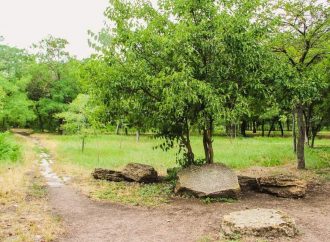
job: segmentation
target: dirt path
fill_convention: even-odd
[[[288,213],[295,219],[301,234],[294,239],[282,238],[276,238],[272,241],[304,241],[308,242],[329,241],[330,235],[330,187],[329,183],[314,187],[305,199],[297,200],[276,198],[266,194],[258,194],[252,193],[244,194],[238,202],[232,203],[215,203],[207,205],[197,200],[177,200],[170,204],[157,208],[147,208],[121,205],[109,203],[104,203],[92,201],[85,196],[80,194],[69,185],[65,185],[63,181],[54,174],[51,169],[51,158],[45,154],[40,155],[40,165],[49,187],[49,201],[55,212],[62,217],[68,233],[58,241],[141,241],[195,241],[207,237],[216,240],[220,238],[220,225],[222,216],[232,211],[259,207],[280,209]],[[254,238],[245,238],[241,241],[258,241]]]

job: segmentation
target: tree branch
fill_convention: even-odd
[[[284,53],[293,66],[295,66],[298,64],[292,59],[294,58],[290,57],[286,49],[282,47],[278,47],[280,48],[273,48],[273,51],[276,52],[280,53]]]

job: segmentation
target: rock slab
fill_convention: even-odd
[[[259,189],[262,193],[263,192],[278,196],[278,197],[291,198],[300,198],[305,196],[307,188],[307,184],[305,181],[292,176],[284,175],[277,175],[273,176],[263,177],[257,178]]]
[[[295,224],[295,221],[283,212],[278,210],[272,209],[259,209],[252,209],[241,211],[233,212],[223,217],[222,225],[222,229],[225,235],[229,236],[240,235],[254,236],[267,237],[272,237],[285,236],[292,237],[296,235],[298,231]]]
[[[201,166],[191,166],[182,170],[178,172],[178,179],[175,190],[176,193],[188,193],[198,197],[216,197],[233,198],[237,198],[240,191],[240,187],[239,185],[237,176],[234,171],[222,164],[208,164]]]
[[[257,179],[256,177],[252,177],[240,175],[238,176],[238,180],[241,190],[244,191],[258,191],[259,187],[258,184]]]
[[[143,164],[135,163],[128,163],[122,171],[122,175],[129,179],[130,179],[136,182],[144,183],[148,183],[157,182],[158,180],[158,176],[157,172],[152,166]]]
[[[121,172],[107,169],[97,168],[96,168],[92,174],[92,176],[96,179],[111,181],[117,182],[126,181],[127,179]]]

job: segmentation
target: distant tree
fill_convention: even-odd
[[[82,138],[82,152],[84,151],[85,145],[85,138],[90,132],[91,125],[89,121],[89,117],[91,114],[91,108],[89,105],[89,96],[84,94],[79,94],[69,105],[67,111],[60,113],[56,114],[55,117],[62,120],[62,124],[60,128],[64,131],[65,134],[79,134]]]
[[[25,126],[29,122],[35,119],[35,115],[31,110],[32,102],[28,100],[26,93],[26,87],[29,80],[27,76],[26,68],[31,61],[30,57],[25,51],[4,45],[0,45],[0,116],[0,125],[1,129],[5,130],[11,126]]]
[[[30,81],[27,88],[27,92],[30,99],[34,101],[35,107],[35,112],[38,118],[38,128],[42,130],[46,129],[54,131],[60,127],[62,120],[54,118],[56,114],[65,111],[69,103],[70,103],[75,99],[78,94],[80,89],[79,82],[79,77],[80,63],[76,60],[70,57],[68,53],[65,49],[68,43],[66,40],[57,38],[51,36],[35,45],[34,46],[37,52],[36,55],[36,62],[30,66]]]

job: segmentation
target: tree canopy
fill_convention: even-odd
[[[305,168],[304,146],[313,146],[317,133],[330,124],[329,27],[329,3],[315,0],[286,0],[274,1],[252,0],[206,1],[176,0],[143,1],[111,0],[104,13],[108,21],[104,28],[98,33],[90,33],[90,44],[98,53],[84,60],[77,60],[66,51],[68,40],[50,36],[33,45],[32,53],[2,44],[0,46],[0,125],[3,130],[13,127],[30,127],[43,131],[86,134],[88,129],[97,129],[107,132],[116,128],[118,134],[119,128],[134,130],[139,136],[140,132],[150,133],[161,140],[159,147],[165,150],[178,147],[178,162],[183,166],[214,162],[213,137],[220,130],[233,138],[239,134],[246,137],[248,128],[255,134],[259,129],[263,137],[267,128],[269,137],[278,126],[283,137],[285,128],[292,131],[294,148],[297,154],[298,168]],[[203,157],[196,157],[190,139],[192,134],[200,134],[204,152]]]

